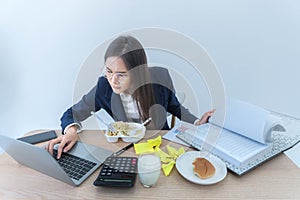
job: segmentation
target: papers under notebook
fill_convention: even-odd
[[[283,135],[279,135],[279,133],[284,133],[285,129],[281,123],[282,121],[280,117],[275,115],[264,109],[238,100],[230,100],[226,105],[226,115],[225,120],[222,121],[218,115],[214,115],[210,120],[210,122],[200,126],[196,126],[183,122],[170,131],[176,134],[177,138],[198,149],[208,151],[222,159],[226,164],[229,169],[240,175],[259,164],[284,150],[299,141],[300,135],[285,144],[279,144],[281,137],[286,137]],[[273,136],[272,138],[272,133],[277,133]],[[216,111],[218,113],[218,107]],[[274,138],[277,140],[274,142]]]

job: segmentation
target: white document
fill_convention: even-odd
[[[163,134],[163,138],[170,141],[180,144],[187,146],[191,146],[189,145],[183,141],[176,137],[176,136],[178,133],[178,129],[176,128],[180,127],[178,125],[176,126],[165,134],[164,136]]]
[[[198,127],[184,122],[177,128],[178,136],[185,141],[190,141],[191,145],[199,149],[208,151],[218,156],[237,167],[246,167],[255,160],[259,159],[262,156],[272,151],[273,144],[271,138],[271,132],[276,128],[277,131],[282,131],[286,130],[280,125],[280,119],[273,115],[271,115],[269,111],[254,105],[234,99],[228,99],[225,107],[216,108],[215,114],[211,117],[210,122],[199,126]],[[225,116],[220,116],[220,110],[225,111]]]
[[[225,129],[223,129],[212,124],[205,124],[200,126],[199,126],[197,131],[194,135],[194,141],[201,144],[199,145],[205,150],[213,153],[219,156],[230,163],[234,164],[235,166],[240,167],[244,166],[252,162],[252,160],[257,158],[260,154],[265,153],[272,150],[272,144],[263,144],[259,142]],[[186,131],[190,134],[194,134],[188,131]]]
[[[292,159],[292,163],[293,161],[298,167],[299,169],[300,167],[300,143],[299,143],[292,148],[284,152],[284,154],[288,156],[291,161]]]
[[[266,110],[258,106],[254,105],[235,99],[228,99],[225,107],[220,108],[216,108],[215,114],[211,117],[210,122],[224,128],[264,144],[271,142],[271,133],[273,130],[282,131],[286,130],[280,125],[280,119],[272,115]],[[219,116],[218,109],[223,110],[225,109],[225,116]]]

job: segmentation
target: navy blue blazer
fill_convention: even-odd
[[[120,95],[114,93],[108,81],[104,76],[99,77],[97,85],[93,88],[77,103],[64,112],[63,116],[61,118],[61,125],[64,134],[64,130],[70,123],[79,123],[91,116],[91,111],[96,112],[103,109],[114,118],[115,121],[123,121],[127,122],[132,120],[127,118],[121,100]],[[172,80],[167,69],[159,67],[149,67],[150,74],[156,103],[151,109],[150,115],[153,121],[146,129],[169,130],[169,127],[167,123],[167,113],[171,113],[173,115],[186,122],[193,123],[197,118],[184,107],[180,104],[176,96]]]

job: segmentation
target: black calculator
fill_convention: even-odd
[[[95,187],[96,186],[107,186],[126,187],[133,187],[136,179],[137,168],[137,164],[138,158],[134,157],[108,157],[104,162],[99,174],[97,178],[94,182]]]

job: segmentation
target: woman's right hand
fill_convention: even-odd
[[[65,134],[57,138],[50,141],[49,142],[45,147],[47,151],[49,151],[50,154],[53,155],[53,151],[54,145],[59,143],[58,148],[57,158],[58,160],[61,156],[62,152],[66,152],[70,150],[74,145],[77,142],[78,138],[77,130],[76,125],[74,125],[65,130]]]

